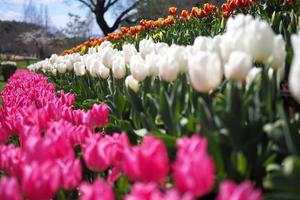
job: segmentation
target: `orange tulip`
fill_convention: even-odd
[[[177,11],[177,8],[175,7],[170,7],[168,11],[169,15],[176,15]]]

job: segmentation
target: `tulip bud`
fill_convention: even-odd
[[[239,51],[235,51],[230,54],[228,62],[225,64],[224,69],[225,77],[228,79],[230,79],[238,81],[244,81],[246,77],[252,66],[252,64],[251,57],[247,54],[243,52]]]
[[[153,41],[151,40],[144,39],[140,41],[139,46],[139,51],[142,57],[145,58],[147,54],[151,54],[150,53],[155,51],[155,45]]]
[[[125,79],[125,83],[126,87],[127,87],[131,88],[134,92],[138,92],[140,85],[139,87],[139,83],[138,81],[134,79],[132,75],[130,75]]]
[[[86,73],[85,65],[81,62],[78,62],[74,63],[74,71],[77,76],[84,76]]]
[[[53,64],[57,62],[58,55],[54,54],[52,55],[51,56],[49,60],[51,64]]]
[[[133,77],[138,81],[143,81],[147,76],[149,72],[150,71],[146,68],[144,59],[138,54],[138,55],[133,56],[131,57],[130,66],[130,70]]]
[[[285,66],[286,51],[285,48],[285,42],[282,36],[283,35],[277,35],[274,39],[274,46],[272,55],[272,59],[270,65],[274,70],[276,70]]]
[[[131,63],[130,62],[131,57],[137,54],[137,51],[134,45],[130,44],[125,44],[127,45],[123,45],[123,47],[122,47],[125,60],[125,63],[127,64]]]
[[[203,36],[198,36],[195,40],[193,45],[195,49],[195,50],[200,51],[206,51],[207,49],[208,44],[210,41],[211,40],[207,37]]]
[[[59,63],[57,66],[57,70],[60,74],[64,74],[65,73],[67,69],[67,65],[64,63]]]
[[[155,43],[155,53],[158,54],[163,54],[169,49],[169,45],[167,43],[159,42],[157,43]]]
[[[290,72],[289,77],[289,88],[292,95],[297,101],[299,104],[300,102],[300,61],[300,33],[299,31],[297,35],[292,35],[291,39],[294,53],[294,57],[292,63]]]
[[[6,200],[21,200],[22,198],[22,194],[21,196],[19,185],[17,179],[13,177],[9,178],[4,176],[5,177],[1,177],[0,182],[0,195],[1,199]]]
[[[110,47],[106,47],[100,52],[103,62],[104,65],[109,68],[112,68],[113,60],[115,55],[115,51],[109,46]]]
[[[159,72],[159,65],[158,67],[159,56],[155,54],[151,53],[146,56],[145,63],[146,68],[149,69],[149,75],[151,75],[158,76]]]
[[[234,182],[230,181],[223,181],[220,186],[219,193],[216,199],[217,200],[242,200],[240,199],[247,200],[262,200],[262,194],[260,190],[259,189],[255,189],[251,183],[247,181],[240,184],[241,185],[236,185]]]
[[[200,92],[206,92],[206,93],[218,87],[222,80],[223,74],[223,73],[221,65],[221,61],[219,57],[216,53],[208,52],[199,52],[193,56],[190,56],[188,60],[188,67],[189,77],[193,88]]]
[[[119,55],[120,56],[115,56],[112,67],[113,76],[117,79],[121,79],[125,77],[126,74],[126,70],[125,61],[124,57]]]
[[[107,79],[108,78],[110,74],[110,70],[106,67],[105,67],[101,61],[96,61],[94,64],[94,65],[93,69],[95,74],[103,79]]]
[[[68,72],[69,71],[73,70],[73,61],[72,63],[71,59],[67,59],[66,58],[65,63],[67,67]]]
[[[245,42],[249,53],[256,61],[261,62],[267,62],[270,57],[271,57],[274,46],[274,39],[275,35],[272,29],[268,23],[257,19],[253,21],[246,27],[246,37],[244,37]]]
[[[104,49],[108,47],[111,47],[112,46],[111,42],[107,41],[103,41],[105,42],[102,42],[98,48],[98,52],[100,52]]]

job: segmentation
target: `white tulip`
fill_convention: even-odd
[[[75,64],[74,62],[74,71],[77,76],[84,76],[86,73],[86,68],[84,64],[85,63],[80,62],[76,62]]]
[[[117,79],[121,79],[125,77],[126,73],[126,69],[125,60],[123,56],[117,55],[119,56],[115,56],[114,59],[112,67],[113,76]]]
[[[246,77],[246,88],[248,88],[253,81],[256,80],[257,77],[261,76],[262,68],[254,67],[248,72],[248,73]]]
[[[72,54],[72,61],[73,63],[78,62],[82,61],[81,60],[81,56],[82,57],[79,53],[74,53],[76,54]]]
[[[230,79],[238,81],[244,81],[246,77],[252,66],[252,61],[251,57],[247,54],[243,52],[239,51],[235,51],[230,54],[228,62],[225,64],[224,69],[225,77],[228,79]]]
[[[60,74],[64,74],[65,73],[67,69],[67,65],[64,63],[59,63],[57,66],[57,70]]]
[[[130,75],[126,77],[125,82],[126,87],[127,87],[131,88],[134,92],[138,92],[140,86],[138,81],[134,79],[132,75]]]
[[[244,40],[247,45],[247,48],[248,52],[256,61],[261,62],[267,62],[272,55],[272,53],[274,46],[274,41],[275,35],[272,29],[268,23],[264,21],[257,19],[253,21],[246,27],[246,31],[244,36]]]
[[[110,74],[110,70],[106,67],[104,65],[100,60],[98,60],[94,62],[93,71],[97,76],[103,78],[101,79],[106,79],[108,78]]]
[[[91,54],[89,55],[97,53],[97,49],[94,47],[90,47],[88,50],[88,54]]]
[[[159,43],[155,43],[155,53],[158,54],[162,54],[166,52],[169,48],[169,45],[167,43],[161,42],[157,42]]]
[[[69,59],[65,59],[65,61],[64,61],[66,65],[68,71],[74,70],[73,69],[73,62]]]
[[[285,42],[282,36],[283,35],[277,35],[274,39],[274,46],[272,54],[272,59],[270,64],[270,68],[271,67],[275,70],[279,69],[285,66],[286,53],[285,46]]]
[[[101,43],[99,47],[98,45],[98,52],[100,52],[105,48],[113,46],[112,45],[112,43],[108,41],[105,41]]]
[[[145,58],[147,54],[149,54],[155,51],[155,45],[153,41],[151,40],[144,39],[140,41],[139,46],[139,51],[142,57]]]
[[[196,55],[189,58],[188,63],[189,77],[193,88],[200,92],[206,92],[206,93],[218,87],[222,80],[223,72],[222,73],[221,61],[219,57],[216,53],[210,52],[198,52]]]
[[[149,70],[149,75],[151,75],[158,76],[159,72],[159,65],[158,67],[159,56],[153,53],[146,55],[145,63],[145,67]]]
[[[138,54],[136,55],[131,57],[130,65],[130,69],[131,73],[134,78],[135,79],[139,81],[143,81],[148,75],[149,74],[149,70],[145,64],[145,62],[143,58]]]
[[[171,45],[167,54],[167,56],[168,56],[175,59],[173,64],[178,68],[178,72],[181,73],[183,73],[187,71],[188,63],[188,53],[185,48],[185,47],[177,45]]]
[[[58,55],[54,54],[52,54],[49,60],[51,64],[53,64],[57,62]]]
[[[104,65],[109,68],[112,68],[112,65],[113,61],[116,51],[114,50],[109,46],[107,47],[106,47],[100,52],[102,59]]]
[[[292,35],[291,39],[294,53],[294,55],[290,71],[289,78],[289,88],[292,95],[297,101],[299,104],[300,102],[300,33],[299,31],[297,35]]]
[[[211,38],[204,36],[198,36],[195,40],[193,45],[196,51],[206,51],[207,49],[208,43],[212,42],[211,41]]]
[[[169,52],[166,56],[161,56],[158,63],[159,67],[159,75],[161,79],[167,82],[171,82],[177,79],[178,73],[179,73],[179,69],[177,61],[175,57],[170,56]]]
[[[130,62],[131,57],[137,54],[137,51],[134,45],[130,44],[126,44],[125,46],[124,44],[122,48],[126,64],[129,64]]]
[[[54,75],[58,74],[57,73],[57,65],[55,62],[50,68],[50,72]]]
[[[229,32],[235,32],[239,30],[243,29],[251,23],[254,19],[252,15],[249,15],[239,14],[235,17],[232,17],[228,19],[226,26],[226,31]]]

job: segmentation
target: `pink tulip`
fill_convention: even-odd
[[[129,144],[126,134],[122,133],[124,134],[115,134],[112,136],[105,135],[107,136],[102,137],[99,135],[94,135],[90,138],[86,139],[86,142],[83,147],[83,156],[85,161],[88,168],[94,171],[103,171],[107,169],[108,167],[113,166],[120,166],[123,158],[123,154],[124,148],[128,146]]]
[[[26,155],[27,162],[40,162],[53,161],[57,159],[73,159],[75,156],[73,148],[66,138],[64,138],[64,135],[56,135],[52,134],[52,135],[45,136],[44,138],[40,137],[31,136],[27,139],[23,149]]]
[[[151,182],[153,183],[135,183],[132,190],[130,194],[126,196],[124,200],[163,200],[163,195],[158,188],[156,184],[156,183]]]
[[[197,135],[195,135],[190,138],[182,138],[177,141],[178,151],[177,150],[176,160],[173,166],[173,175],[177,189],[183,193],[191,193],[197,197],[200,197],[205,195],[211,191],[213,187],[215,178],[215,170],[213,161],[211,157],[207,153],[207,140],[202,138]]]
[[[101,179],[97,179],[91,186],[90,184],[85,182],[81,184],[79,189],[80,191],[81,196],[80,199],[83,200],[97,200],[101,199],[106,200],[113,200],[115,199],[113,191],[110,185],[109,185],[104,181]]]
[[[0,144],[3,143],[7,142],[7,141],[10,136],[10,131],[7,125],[7,122],[3,121],[0,120]]]
[[[90,129],[87,127],[83,125],[74,125],[64,120],[58,120],[60,121],[50,123],[49,127],[45,134],[45,136],[53,138],[58,137],[63,137],[65,141],[66,142],[73,146],[80,144],[82,144],[86,138],[90,136],[92,134]]]
[[[137,146],[130,148],[125,149],[124,154],[124,161],[123,165],[124,171],[127,177],[132,180],[136,180],[148,182],[154,181],[160,183],[164,181],[168,174],[169,170],[169,162],[167,152],[165,147],[162,141],[158,139],[156,139],[152,136],[146,136],[143,140],[141,146]]]
[[[18,148],[11,144],[12,145],[5,146],[7,145],[0,145],[0,170],[12,176],[14,176],[19,177],[21,174],[21,170],[24,164],[25,160],[23,153],[20,148]]]
[[[92,108],[87,113],[84,120],[85,124],[93,128],[100,127],[102,127],[108,123],[108,118],[109,110],[108,106],[104,104],[98,105],[94,104]]]
[[[250,182],[248,181],[241,183],[243,184],[237,185],[231,181],[225,181],[221,183],[220,190],[216,200],[262,200],[262,194],[260,190],[254,188]]]
[[[58,99],[62,102],[60,103],[67,106],[72,106],[75,102],[75,95],[70,93],[66,93],[66,95],[62,89],[60,92],[60,99]]]
[[[157,184],[152,182],[148,183],[135,183],[132,190],[130,194],[128,194],[125,198],[125,200],[195,200],[192,194],[182,194],[175,189],[172,189],[165,192],[163,192],[159,189]]]
[[[19,186],[16,179],[14,178],[12,178],[4,177],[0,179],[0,199],[3,200],[20,200],[22,199],[20,191]]]
[[[25,194],[25,196],[31,200],[47,200],[53,197],[59,187],[60,183],[60,170],[58,166],[54,163],[50,161],[49,162],[41,163],[37,163],[35,162],[29,165],[26,165],[23,170],[22,183],[22,190]]]
[[[60,166],[61,181],[61,185],[63,189],[68,190],[72,189],[78,186],[82,178],[81,163],[79,159],[76,159],[74,160],[63,161],[59,160],[57,161],[59,168]]]

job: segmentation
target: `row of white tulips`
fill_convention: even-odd
[[[40,70],[47,72],[64,74],[67,71],[73,70],[77,76],[84,76],[87,72],[93,77],[99,77],[106,80],[112,74],[115,79],[123,79],[126,75],[125,84],[132,89],[137,92],[140,84],[147,76],[156,76],[167,82],[171,82],[177,79],[178,75],[183,73],[187,73],[191,84],[198,92],[208,92],[218,87],[224,77],[233,80],[250,82],[261,70],[255,67],[255,63],[262,63],[270,66],[270,70],[283,75],[286,55],[285,43],[281,35],[276,35],[268,23],[260,19],[256,19],[249,15],[244,15],[240,14],[235,17],[228,20],[225,33],[214,37],[206,37],[200,36],[195,40],[193,45],[185,46],[181,46],[173,44],[170,46],[165,43],[155,43],[151,40],[144,39],[140,41],[138,51],[133,44],[125,44],[121,51],[113,49],[111,42],[105,42],[96,48],[90,48],[86,55],[74,54],[62,56],[52,55],[51,58],[29,66],[28,69],[33,71]],[[300,42],[295,35],[293,39],[295,43]],[[296,50],[299,52],[299,45],[294,45]],[[300,70],[294,69],[295,73],[299,74]],[[300,89],[296,90],[300,96]]]

